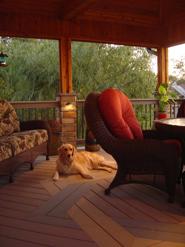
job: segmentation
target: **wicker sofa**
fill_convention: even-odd
[[[46,155],[46,159],[49,159],[49,148],[50,132],[50,128],[47,122],[42,120],[36,120],[20,122],[18,118],[15,110],[12,105],[5,100],[1,100],[0,103],[0,175],[7,176],[9,177],[9,181],[12,182],[14,173],[19,166],[26,163],[30,164],[30,168],[33,169],[33,163],[37,156],[41,154]]]

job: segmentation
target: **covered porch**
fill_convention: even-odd
[[[183,14],[185,10],[184,4],[180,1],[177,2],[173,1],[168,2],[155,0],[148,3],[145,0],[139,3],[129,3],[118,1],[101,1],[101,4],[97,1],[85,1],[85,4],[80,0],[68,3],[65,1],[48,1],[44,3],[40,2],[35,6],[22,0],[12,3],[5,1],[0,3],[1,20],[0,33],[1,36],[33,38],[39,38],[56,39],[59,43],[60,69],[59,95],[58,101],[51,103],[59,108],[58,120],[60,121],[61,142],[71,142],[76,143],[77,134],[79,139],[84,139],[84,130],[79,130],[77,125],[85,128],[82,123],[76,125],[76,113],[74,113],[74,123],[65,128],[64,120],[62,125],[64,105],[72,101],[73,105],[76,106],[76,101],[75,92],[73,92],[71,42],[76,41],[100,42],[104,43],[130,45],[156,49],[157,53],[158,73],[158,82],[156,88],[162,83],[168,83],[168,47],[184,43],[185,39],[184,28],[181,24],[183,21]],[[67,95],[67,101],[64,100],[64,95]],[[65,139],[67,135],[70,139]],[[71,129],[72,133],[68,130]],[[67,131],[67,134],[63,133]]]
[[[183,194],[181,185],[178,185],[176,202],[172,204],[166,203],[166,194],[152,187],[132,184],[121,186],[113,191],[109,198],[103,194],[104,189],[110,182],[114,175],[103,172],[94,173],[95,178],[91,181],[86,181],[79,176],[66,177],[55,183],[51,180],[55,167],[56,156],[52,156],[49,162],[40,157],[35,161],[35,168],[32,172],[24,168],[18,172],[14,183],[8,184],[2,178],[0,188],[0,240],[3,247],[14,246],[34,247],[39,246],[124,246],[128,247],[137,246],[183,247],[185,243],[184,210],[181,206]],[[168,47],[183,43],[185,43],[185,28],[183,24],[185,16],[185,5],[183,1],[154,0],[150,1],[117,1],[75,0],[71,1],[57,0],[37,1],[37,5],[31,1],[21,0],[9,1],[5,0],[0,2],[0,36],[55,39],[59,41],[60,59],[60,79],[58,96],[57,100],[46,102],[12,102],[21,120],[36,119],[45,119],[50,121],[53,129],[53,137],[54,153],[59,143],[68,142],[75,144],[84,144],[86,130],[83,107],[84,100],[77,100],[73,91],[72,70],[71,41],[80,41],[99,42],[156,48],[158,61],[158,79],[157,88],[161,83],[168,82]],[[142,105],[142,129],[148,129],[152,128],[158,106],[158,101],[154,99],[132,99],[135,108]],[[181,101],[178,100],[170,106],[170,116],[175,117]],[[102,150],[99,151],[109,159],[113,159]],[[72,109],[66,109],[70,102]]]

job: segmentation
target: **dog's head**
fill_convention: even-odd
[[[76,149],[73,145],[69,144],[65,144],[61,145],[58,149],[59,159],[66,165],[70,165],[72,162],[74,158],[74,155],[76,151]]]

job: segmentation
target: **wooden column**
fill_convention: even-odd
[[[70,143],[76,146],[77,135],[76,134],[76,114],[77,116],[76,109],[76,95],[72,93],[72,63],[71,44],[71,40],[68,38],[62,38],[59,40],[60,62],[60,87],[59,85],[60,91],[59,97],[60,107],[60,117],[61,129],[60,142],[61,144],[66,143]]]
[[[158,48],[158,53],[157,51],[158,59],[158,83],[157,87],[162,83],[167,83],[169,82],[168,67],[168,48],[166,47],[160,47],[162,48]]]
[[[71,44],[71,40],[68,38],[61,38],[59,41],[60,60],[60,93],[71,93],[72,91],[72,63]]]
[[[60,94],[60,105],[61,103],[60,111],[61,127],[61,144],[66,143],[70,143],[75,146],[76,146],[77,135],[76,132],[76,121],[77,123],[76,115],[77,117],[76,108],[76,95],[74,94]]]

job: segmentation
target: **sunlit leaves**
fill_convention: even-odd
[[[119,88],[133,98],[142,98],[151,97],[156,85],[156,77],[150,69],[150,57],[145,48],[112,45],[80,42],[72,42],[72,53],[73,91],[77,94],[78,98],[85,98],[88,93],[92,91],[101,91],[108,87],[115,87]],[[8,66],[0,70],[0,77],[5,83],[5,88],[10,90],[6,96],[12,100],[44,100],[55,99],[58,93],[59,79],[59,57],[58,42],[51,40],[17,39],[9,39],[6,43],[6,51],[8,54]]]

